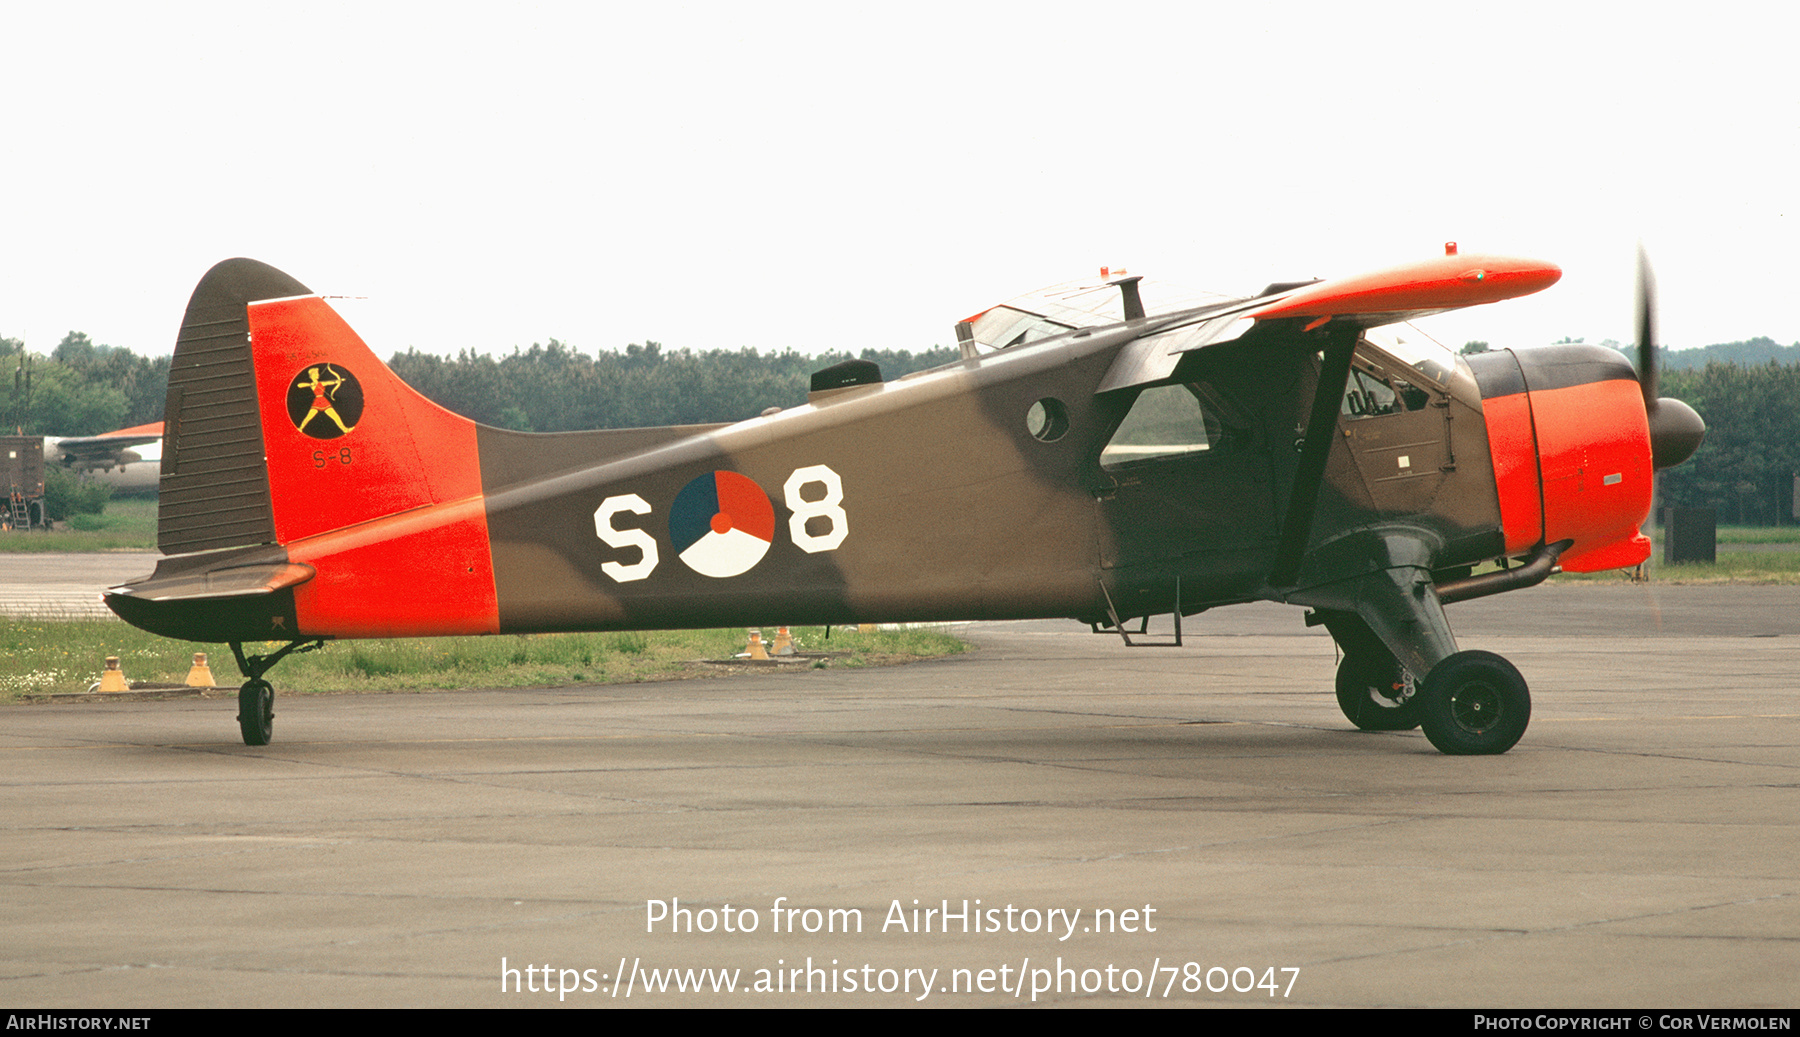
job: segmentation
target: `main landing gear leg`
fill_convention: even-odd
[[[324,645],[323,639],[293,641],[271,655],[244,655],[241,642],[231,642],[230,646],[240,671],[248,680],[240,687],[238,720],[244,744],[254,746],[268,745],[272,739],[273,705],[273,686],[261,677],[290,652],[316,650]]]
[[[1417,724],[1438,751],[1453,755],[1503,754],[1524,735],[1530,716],[1529,690],[1519,671],[1503,658],[1484,651],[1458,651],[1427,569],[1402,566],[1329,588],[1317,588],[1306,595],[1321,608],[1308,622],[1325,624],[1346,653],[1336,681],[1340,706],[1351,721],[1364,730],[1405,730]],[[1406,672],[1425,675],[1408,698],[1404,689]]]

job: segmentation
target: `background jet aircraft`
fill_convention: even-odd
[[[158,422],[87,437],[44,438],[45,465],[57,465],[98,480],[112,487],[115,493],[154,493],[158,486],[161,467],[163,424]]]
[[[108,591],[107,603],[126,620],[170,637],[229,642],[245,676],[238,717],[246,743],[271,738],[273,691],[263,674],[288,652],[331,638],[804,623],[1072,617],[1115,632],[1164,612],[1180,617],[1259,598],[1307,606],[1344,649],[1336,690],[1345,715],[1363,729],[1422,728],[1444,753],[1504,753],[1529,723],[1529,693],[1516,668],[1492,653],[1458,650],[1441,604],[1538,583],[1558,566],[1583,572],[1641,563],[1655,468],[1678,463],[1699,445],[1703,424],[1612,350],[1574,345],[1460,357],[1414,332],[1383,330],[1405,319],[1540,291],[1561,277],[1547,262],[1455,253],[1440,257],[1349,279],[1272,285],[1257,297],[1197,299],[1151,314],[1139,278],[1115,276],[1041,292],[962,322],[963,361],[889,382],[863,360],[819,371],[807,404],[735,424],[534,435],[483,427],[436,407],[395,378],[324,300],[285,274],[252,260],[228,260],[207,273],[189,303],[170,372],[156,573]],[[245,654],[245,642],[286,641],[269,656]]]

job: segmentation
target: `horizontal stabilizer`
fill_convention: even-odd
[[[313,566],[304,564],[276,562],[229,568],[153,575],[141,581],[113,589],[107,593],[127,594],[140,600],[155,601],[191,600],[268,594],[307,582],[317,573]]]
[[[163,636],[208,641],[259,640],[285,638],[299,628],[293,591],[315,579],[314,566],[291,562],[280,547],[256,546],[233,550],[195,553],[162,558],[153,574],[108,590],[103,598],[110,609],[129,622]]]

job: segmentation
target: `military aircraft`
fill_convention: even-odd
[[[1683,403],[1656,399],[1646,293],[1643,378],[1614,350],[1576,345],[1459,356],[1397,323],[1419,316],[1534,293],[1561,278],[1554,264],[1459,253],[1452,242],[1441,256],[1353,278],[1273,284],[1255,297],[1198,299],[1152,315],[1139,277],[1111,274],[995,306],[957,325],[963,360],[887,382],[873,363],[852,360],[815,373],[808,403],[732,424],[531,435],[484,427],[435,406],[397,379],[324,300],[273,267],[238,258],[213,267],[192,294],[169,375],[156,572],[106,592],[107,604],[130,623],[169,637],[229,644],[244,676],[238,718],[245,743],[269,742],[274,693],[264,674],[285,655],[339,638],[724,626],[1072,617],[1142,645],[1149,617],[1171,614],[1177,644],[1183,618],[1222,605],[1265,599],[1307,606],[1342,647],[1336,696],[1350,722],[1374,731],[1419,728],[1445,754],[1505,753],[1525,732],[1531,703],[1524,678],[1499,655],[1458,649],[1442,604],[1533,585],[1555,570],[1595,571],[1643,562],[1654,471],[1687,458],[1705,427]],[[287,642],[269,655],[246,654],[244,644]]]
[[[115,493],[152,493],[158,488],[160,473],[162,423],[157,422],[93,436],[77,437],[46,437],[44,446],[45,464],[60,465],[78,474],[88,475],[112,487]]]

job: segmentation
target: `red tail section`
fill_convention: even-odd
[[[310,297],[253,303],[247,307],[278,541],[287,543],[411,509],[480,495],[474,423],[435,406],[394,377],[359,337],[322,298]]]
[[[276,540],[287,547],[291,560],[315,566],[318,576],[295,590],[299,624],[304,631],[342,636],[404,636],[495,632],[498,621],[474,423],[438,407],[398,380],[327,303],[316,296],[252,302],[247,311]]]

